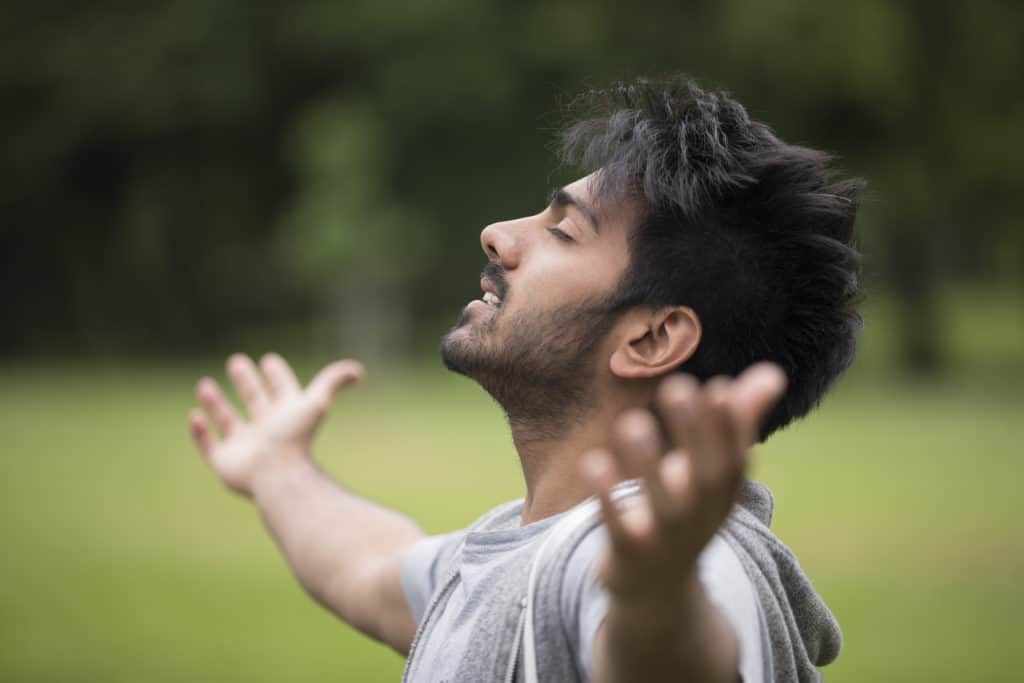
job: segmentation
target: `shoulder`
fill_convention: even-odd
[[[702,552],[698,562],[699,579],[709,600],[722,612],[732,627],[740,644],[740,666],[744,681],[765,681],[768,676],[765,657],[771,652],[767,642],[768,636],[762,609],[753,583],[736,552],[721,534],[716,534]]]
[[[411,546],[402,562],[401,579],[403,590],[415,620],[420,621],[433,594],[458,561],[459,552],[469,532],[506,526],[514,522],[521,513],[523,500],[516,500],[497,506],[480,517],[466,528],[443,534],[429,536],[421,539]]]

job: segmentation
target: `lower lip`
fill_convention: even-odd
[[[497,308],[479,299],[475,299],[468,303],[467,307],[465,308],[474,310],[481,309],[493,311]]]

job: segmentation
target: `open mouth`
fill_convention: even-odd
[[[490,277],[485,270],[480,279],[480,286],[484,293],[481,300],[486,304],[494,308],[500,308],[502,304],[502,297],[497,294],[500,290],[499,284],[503,284],[501,280],[496,281]]]

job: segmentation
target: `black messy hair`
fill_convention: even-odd
[[[596,173],[591,191],[599,203],[628,197],[641,208],[630,238],[630,264],[619,289],[614,307],[688,305],[701,319],[702,338],[694,354],[678,369],[704,380],[715,375],[734,376],[753,363],[767,359],[780,365],[790,379],[786,394],[761,426],[761,439],[815,408],[830,385],[852,362],[862,321],[855,308],[860,298],[860,255],[854,240],[854,221],[864,183],[861,179],[836,179],[828,153],[783,142],[765,125],[750,119],[744,107],[722,91],[705,91],[683,76],[660,81],[640,80],[586,93],[569,107],[579,121],[562,132],[562,161]]]

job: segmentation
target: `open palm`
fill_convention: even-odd
[[[735,379],[713,378],[702,387],[692,378],[677,374],[663,381],[657,393],[656,409],[665,433],[663,438],[656,416],[649,410],[633,410],[617,421],[612,447],[593,451],[585,455],[583,465],[601,502],[602,517],[610,536],[610,546],[601,564],[601,576],[610,593],[626,600],[661,600],[680,591],[693,576],[698,555],[731,512],[746,469],[749,449],[766,414],[781,396],[787,383],[783,372],[774,364],[762,363],[751,367]],[[643,483],[643,503],[620,511],[610,496],[615,481],[638,475]]]
[[[242,495],[251,496],[256,477],[280,463],[299,458],[310,458],[312,442],[337,392],[342,386],[360,380],[364,373],[362,366],[354,361],[339,361],[324,367],[304,390],[287,361],[277,354],[268,354],[261,359],[259,368],[247,355],[235,354],[228,359],[227,371],[246,408],[248,419],[243,418],[227,398],[215,380],[204,376],[197,385],[196,395],[204,410],[194,408],[189,419],[193,440],[226,486]]]

